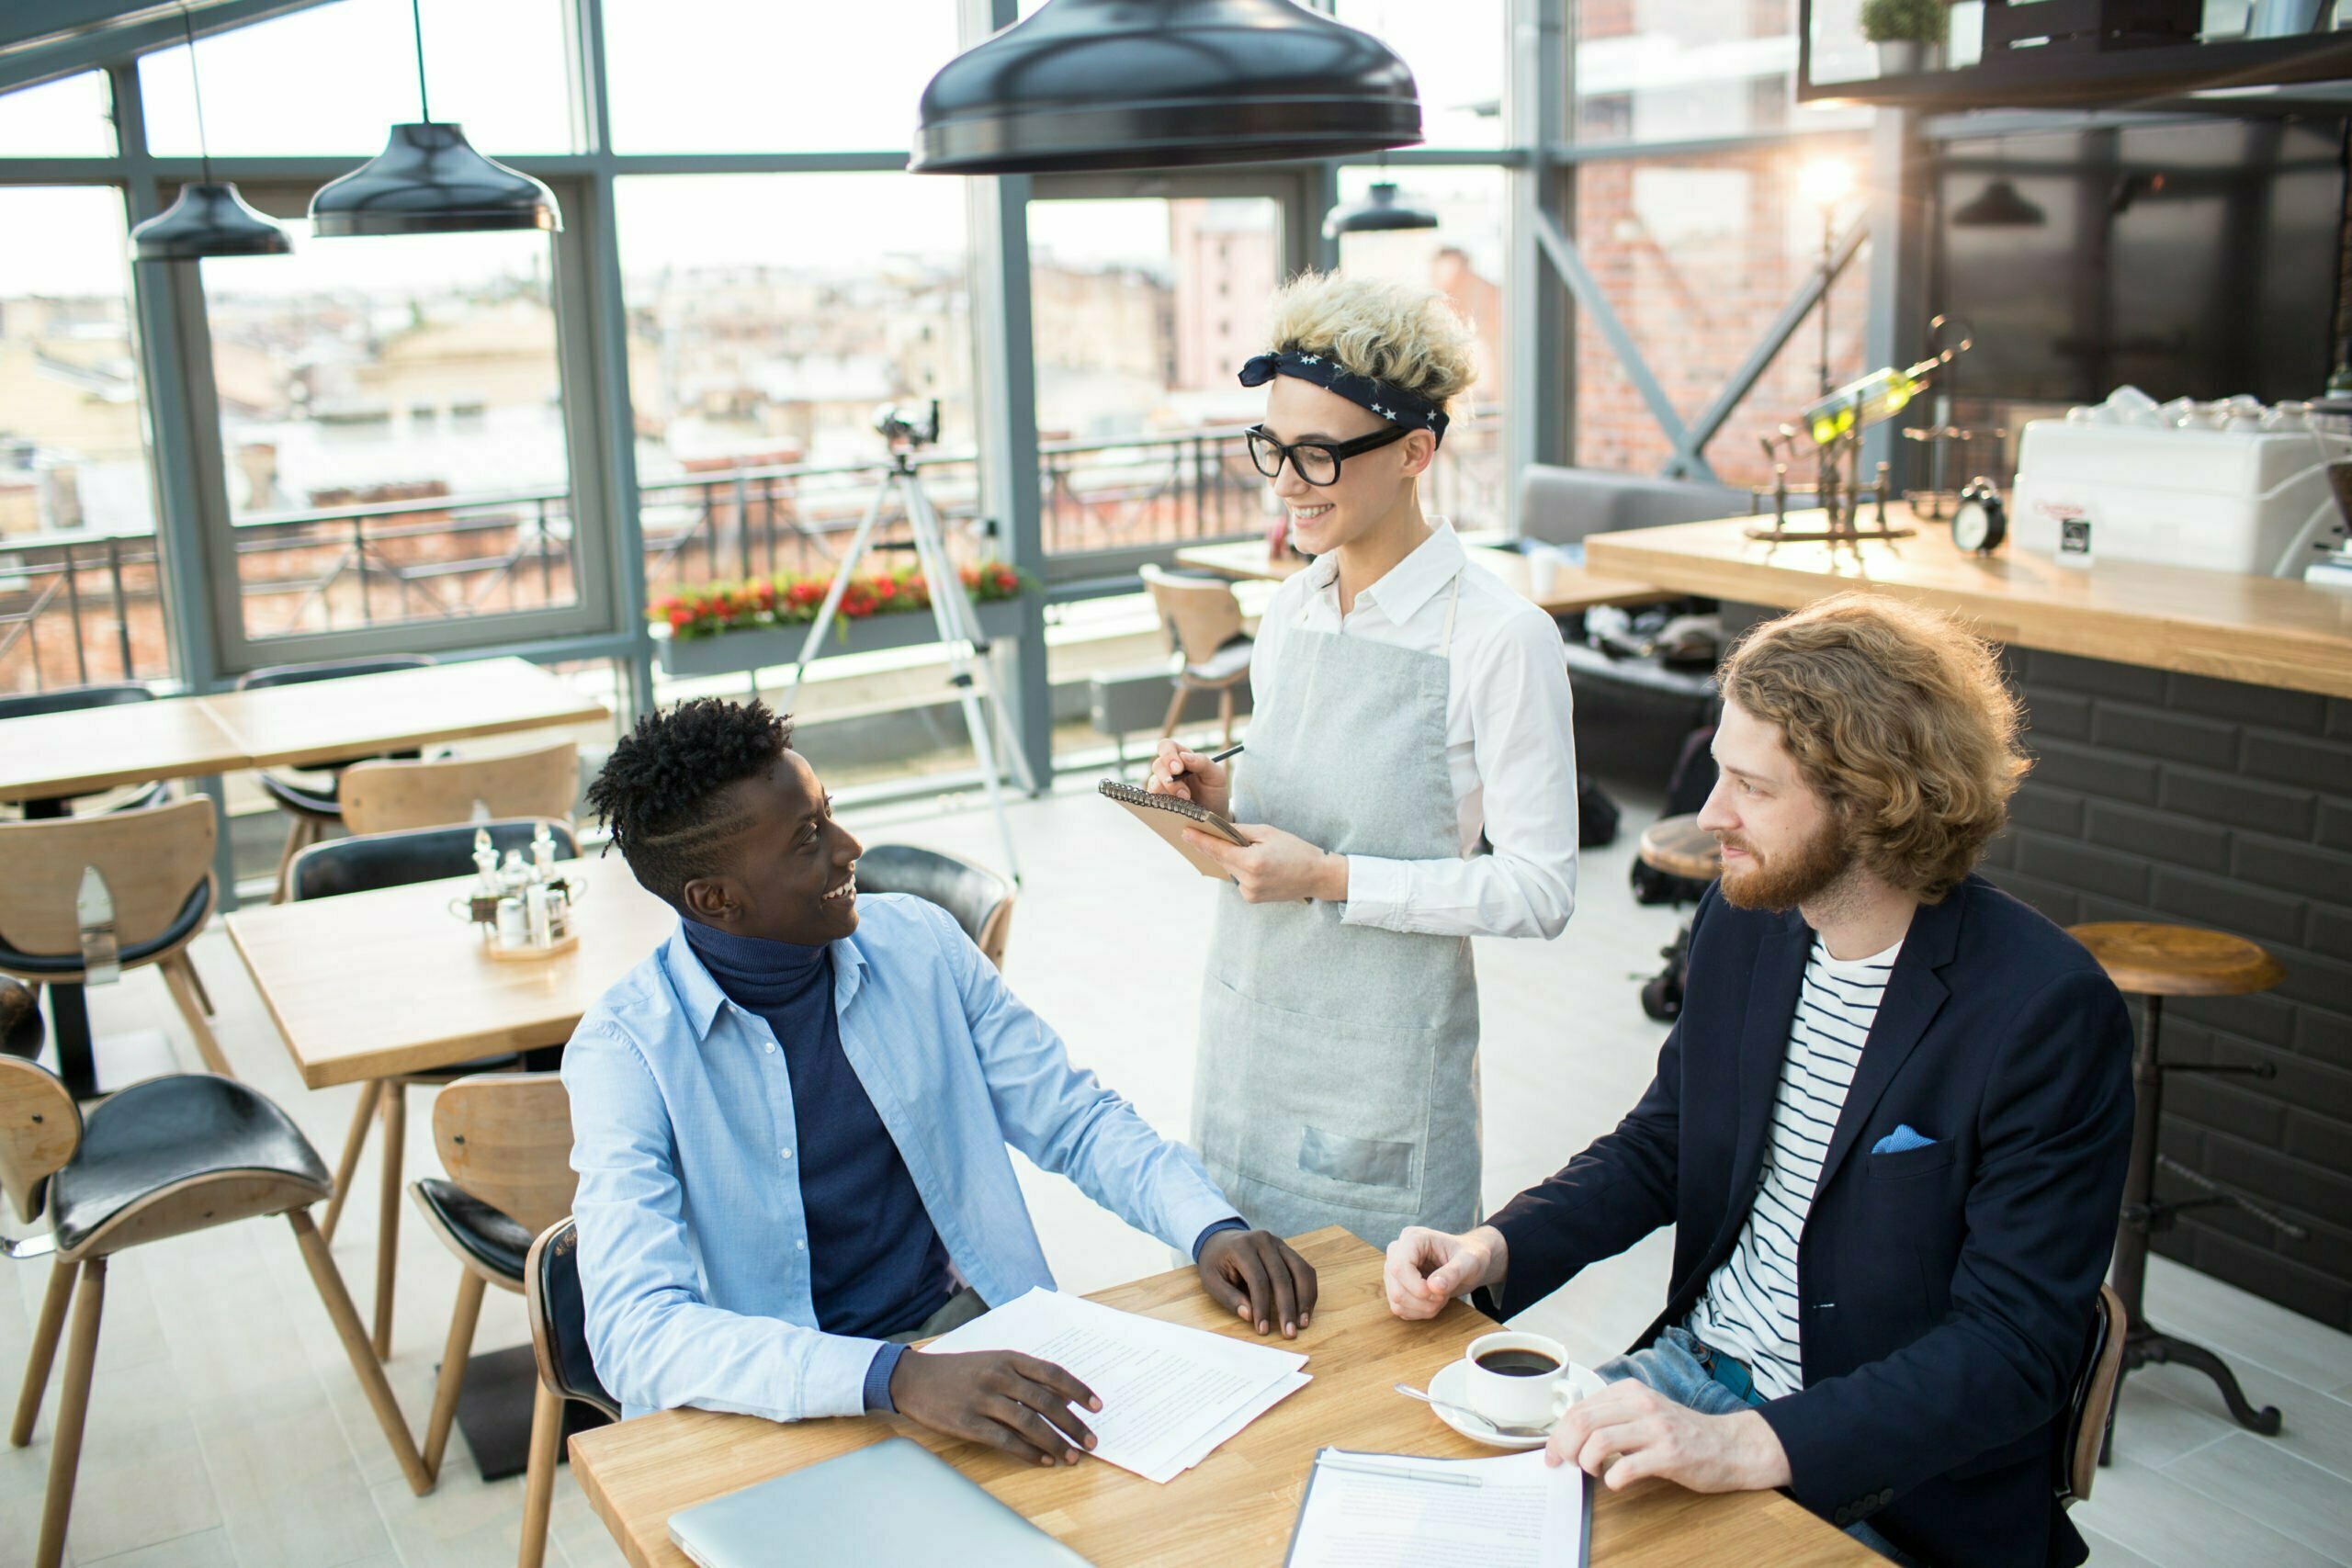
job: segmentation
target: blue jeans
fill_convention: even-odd
[[[1594,1370],[1604,1382],[1637,1380],[1671,1402],[1707,1415],[1730,1415],[1753,1406],[1713,1376],[1701,1359],[1702,1342],[1681,1327],[1668,1326],[1651,1347],[1611,1359]],[[1845,1527],[1846,1533],[1894,1563],[1917,1568],[1917,1562],[1863,1520]]]

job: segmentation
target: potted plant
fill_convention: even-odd
[[[1862,0],[1859,19],[1864,37],[1877,47],[1879,74],[1885,76],[1913,74],[1934,67],[1934,56],[1945,39],[1949,28],[1948,0]]]
[[[661,664],[673,676],[713,674],[792,662],[831,586],[831,575],[782,575],[687,588],[654,599],[646,610]],[[876,650],[936,639],[928,583],[918,570],[909,567],[860,573],[845,588],[826,653]],[[1018,634],[1018,600],[1031,583],[1011,566],[991,559],[959,568],[963,590],[976,605],[981,633],[991,637]]]

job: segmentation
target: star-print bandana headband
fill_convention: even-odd
[[[1246,361],[1238,377],[1245,387],[1261,387],[1278,374],[1313,382],[1396,424],[1430,430],[1441,445],[1450,418],[1437,404],[1410,390],[1379,379],[1349,372],[1332,356],[1292,351],[1259,355]]]

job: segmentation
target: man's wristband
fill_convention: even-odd
[[[1237,1216],[1216,1222],[1204,1228],[1196,1239],[1192,1249],[1192,1256],[1197,1265],[1208,1240],[1216,1235],[1227,1230],[1249,1230],[1247,1222]]]
[[[870,1413],[896,1414],[896,1408],[889,1391],[890,1379],[900,1358],[908,1348],[899,1343],[885,1343],[878,1348],[868,1368],[864,1382],[863,1395],[864,1408]]]

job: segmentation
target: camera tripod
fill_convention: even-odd
[[[891,444],[891,466],[858,526],[806,637],[785,694],[784,712],[791,712],[808,667],[833,625],[848,584],[873,543],[873,536],[894,492],[901,498],[940,644],[948,656],[951,686],[955,688],[1002,843],[1007,869],[1017,886],[1021,876],[997,761],[990,719],[980,705],[983,694],[1000,714],[1002,703],[993,684],[988,656],[991,649],[945,547],[940,516],[922,487],[915,459],[916,446],[937,436],[937,406],[934,402],[927,429],[915,426],[885,409],[876,426]],[[1034,788],[1023,766],[1023,786]]]

